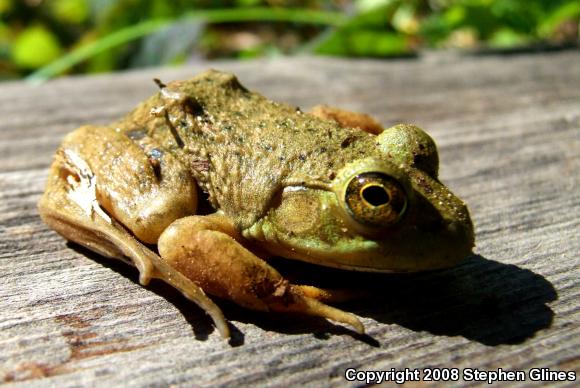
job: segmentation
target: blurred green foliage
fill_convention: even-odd
[[[98,72],[137,67],[177,63],[198,58],[230,57],[243,59],[259,56],[307,52],[326,55],[380,57],[412,55],[422,48],[500,49],[542,44],[577,44],[580,15],[580,0],[299,0],[229,0],[218,1],[194,0],[0,0],[0,79],[17,78],[33,73],[34,78],[41,79],[64,73]]]

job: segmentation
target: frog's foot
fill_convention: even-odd
[[[320,118],[334,121],[343,127],[358,128],[366,132],[377,135],[383,131],[383,126],[375,119],[369,115],[361,113],[353,112],[337,108],[324,105],[318,105],[313,107],[309,113]]]
[[[364,327],[356,316],[325,304],[316,299],[323,299],[316,296],[313,288],[293,285],[283,278],[276,270],[243,246],[244,240],[225,216],[216,213],[208,216],[191,216],[174,221],[159,237],[158,248],[161,256],[164,261],[200,286],[210,294],[228,299],[240,305],[254,310],[298,313],[323,317],[350,325],[359,333],[364,333]]]
[[[151,278],[159,278],[178,289],[190,300],[198,305],[211,316],[221,335],[226,338],[230,337],[229,329],[222,312],[205,294],[198,286],[162,261],[157,255],[139,241],[122,225],[106,213],[97,200],[96,187],[96,177],[90,167],[77,153],[61,148],[51,168],[45,192],[39,203],[40,215],[46,223],[64,237],[104,256],[121,260],[137,267],[140,273],[139,280],[142,285],[148,284]]]

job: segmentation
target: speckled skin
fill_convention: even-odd
[[[360,271],[399,272],[444,268],[458,263],[470,253],[474,242],[473,228],[466,205],[437,180],[438,156],[434,141],[422,130],[412,125],[400,125],[384,130],[369,116],[321,106],[306,114],[291,106],[274,102],[244,88],[232,74],[209,70],[188,81],[159,84],[161,90],[117,122],[105,127],[84,126],[67,135],[57,152],[39,208],[43,220],[63,236],[103,255],[133,263],[139,270],[142,285],[154,277],[165,280],[210,314],[224,338],[230,334],[222,312],[204,293],[226,298],[254,310],[302,313],[321,316],[349,324],[361,333],[365,329],[355,316],[321,303],[344,299],[344,293],[291,284],[262,259],[271,256],[281,256],[327,266]]]
[[[380,152],[375,145],[375,136],[360,130],[340,127],[334,122],[303,113],[296,107],[271,101],[259,94],[251,92],[242,86],[233,74],[209,71],[189,81],[174,82],[167,85],[168,92],[176,94],[176,102],[180,101],[178,95],[192,100],[194,115],[185,119],[180,103],[168,106],[168,99],[158,94],[145,101],[134,112],[112,126],[135,136],[136,131],[143,131],[151,136],[163,151],[174,153],[177,159],[187,168],[203,190],[208,193],[211,204],[216,209],[220,209],[235,220],[235,224],[241,229],[251,226],[270,206],[270,201],[274,194],[289,182],[305,180],[330,183],[340,169],[349,161],[371,155],[378,156]],[[179,146],[163,118],[152,120],[149,112],[159,106],[165,106],[184,145]]]

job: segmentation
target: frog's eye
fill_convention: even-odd
[[[347,207],[352,215],[359,223],[374,227],[386,227],[391,226],[401,219],[407,207],[407,196],[403,188],[396,179],[384,174],[375,172],[368,172],[357,175],[350,180],[345,192],[345,200]]]

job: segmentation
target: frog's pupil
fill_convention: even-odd
[[[386,190],[380,186],[372,185],[364,188],[363,189],[361,194],[363,199],[372,206],[376,207],[387,204],[390,200],[390,197]]]

